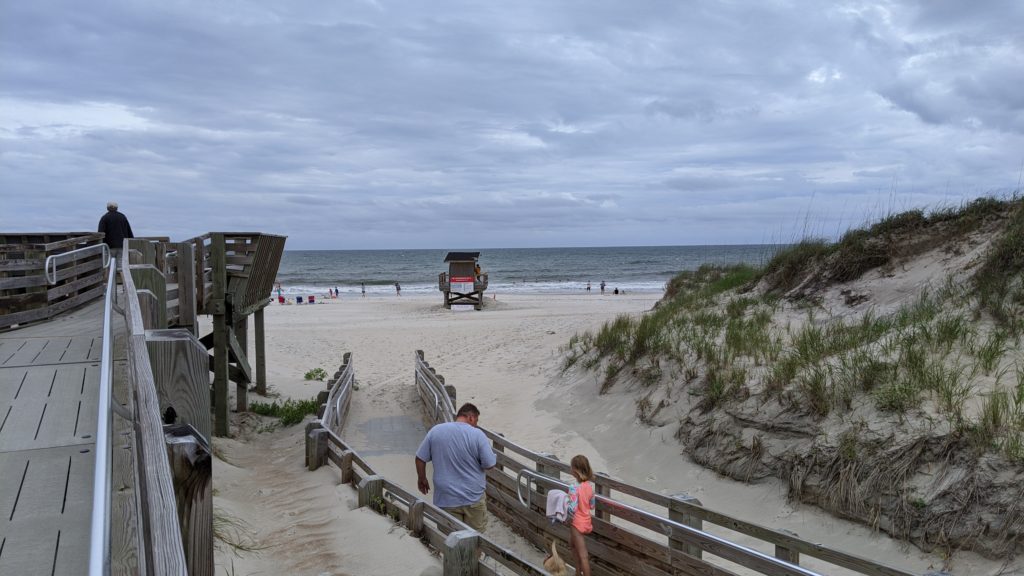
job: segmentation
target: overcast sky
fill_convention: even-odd
[[[1024,147],[1024,1],[921,0],[917,2],[721,1],[325,1],[105,1],[0,0],[0,231],[94,230],[108,200],[117,200],[138,235],[163,235],[179,241],[209,231],[261,231],[289,235],[288,248],[457,248],[755,243],[792,240],[803,233],[833,236],[852,224],[908,207],[956,204],[981,195],[1010,193],[1019,187]]]

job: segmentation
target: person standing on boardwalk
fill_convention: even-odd
[[[419,491],[426,496],[431,489],[426,474],[426,462],[433,462],[434,504],[479,532],[483,532],[487,525],[485,497],[486,471],[497,465],[496,457],[484,433],[477,428],[480,412],[474,404],[466,403],[459,408],[455,421],[438,424],[430,429],[416,452],[415,460]]]
[[[565,521],[570,524],[570,544],[575,558],[576,574],[583,576],[590,576],[589,556],[584,535],[593,532],[591,514],[595,507],[595,488],[592,469],[586,455],[575,455],[570,462],[570,471],[577,483],[570,486],[568,497],[568,507]]]
[[[124,239],[134,237],[130,224],[126,216],[118,211],[118,204],[115,202],[107,202],[107,212],[100,218],[98,226],[98,232],[104,233],[104,242],[110,248],[111,258],[117,259],[121,254]]]
[[[399,282],[395,282],[394,287],[395,285],[396,293],[399,297],[401,294],[401,287]]]

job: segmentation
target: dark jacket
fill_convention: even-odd
[[[98,231],[105,234],[104,241],[111,249],[122,249],[124,239],[134,237],[131,227],[126,216],[117,211],[109,211],[101,217],[98,227]]]

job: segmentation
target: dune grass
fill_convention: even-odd
[[[981,199],[957,208],[931,212],[912,211],[887,217],[867,228],[848,232],[836,243],[807,239],[777,253],[762,270],[747,266],[705,267],[678,275],[667,284],[665,296],[653,310],[639,317],[619,316],[596,331],[574,335],[565,348],[564,370],[579,364],[590,370],[603,365],[602,393],[610,389],[627,369],[645,387],[659,384],[686,386],[699,397],[697,407],[705,412],[758,395],[761,402],[774,401],[817,419],[839,417],[865,404],[899,418],[931,411],[949,424],[948,428],[971,438],[978,449],[997,450],[1018,461],[1024,454],[1024,396],[1021,362],[1007,363],[1010,353],[1019,348],[1019,312],[1024,303],[1024,290],[1020,281],[1024,267],[1024,214],[1018,201]],[[777,313],[785,307],[790,316],[801,304],[785,303],[778,296],[804,283],[811,274],[830,282],[848,281],[896,259],[935,245],[914,235],[938,225],[943,234],[969,234],[996,217],[1007,219],[1003,234],[997,238],[970,285],[954,278],[932,290],[926,290],[892,313],[881,315],[869,311],[853,319],[819,318],[810,305],[799,320],[776,324]],[[1004,375],[1017,376],[1017,387],[987,391],[979,414],[965,414],[965,407],[982,382],[999,381]],[[638,413],[649,419],[653,406],[638,405]],[[986,327],[985,310],[998,327]]]

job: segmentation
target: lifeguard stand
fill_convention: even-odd
[[[450,309],[453,304],[463,305],[473,305],[476,310],[480,310],[483,305],[484,293],[488,284],[488,275],[480,271],[478,266],[479,252],[449,252],[444,260],[448,265],[448,272],[444,272],[439,275],[439,290],[444,293],[444,307]]]

